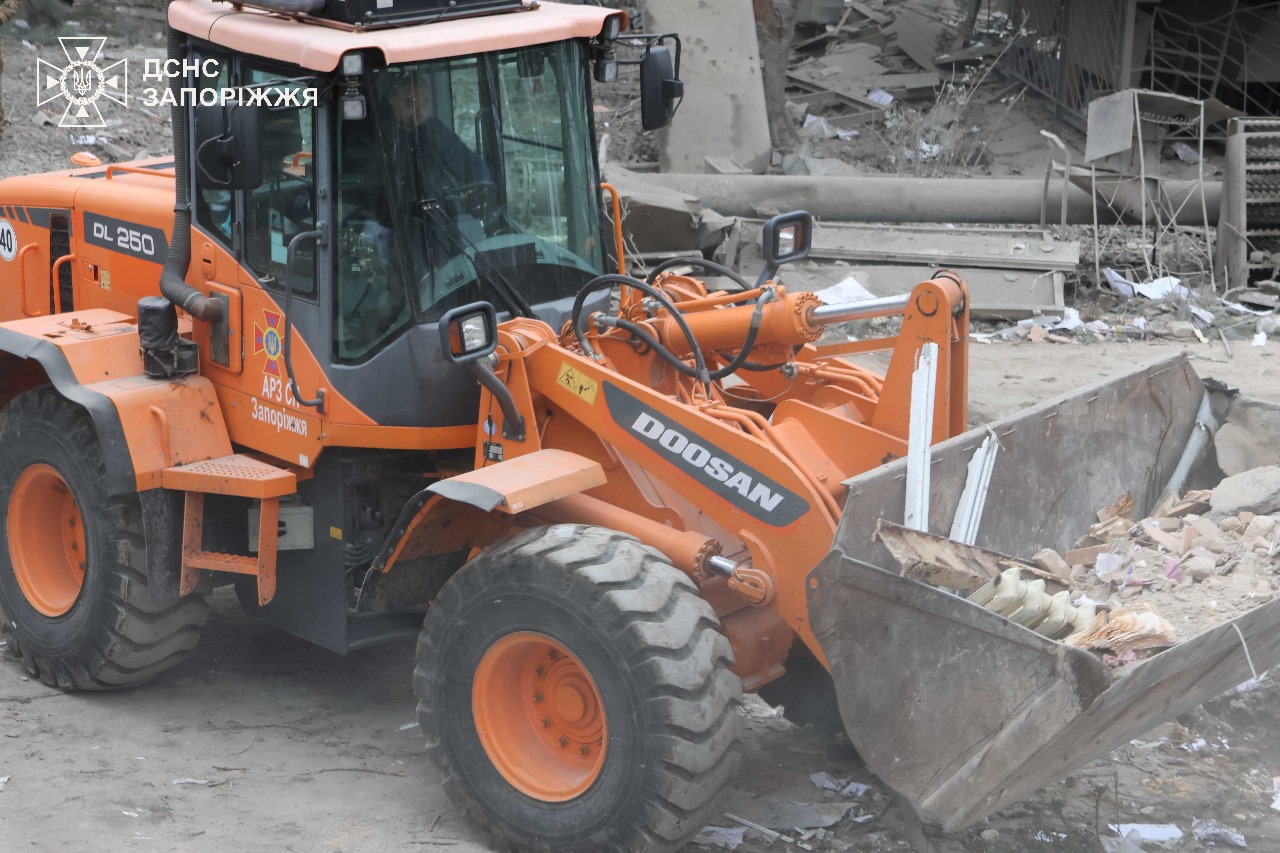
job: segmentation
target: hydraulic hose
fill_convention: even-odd
[[[653,284],[659,275],[667,270],[677,266],[695,266],[716,274],[726,276],[738,284],[745,290],[751,289],[751,285],[740,275],[726,266],[703,258],[690,257],[684,258],[671,258],[656,266],[645,278],[648,283]]]
[[[191,212],[188,194],[188,139],[180,89],[185,79],[170,76],[167,84],[176,104],[171,109],[171,119],[175,165],[175,198],[173,227],[170,237],[168,253],[161,271],[160,293],[175,305],[200,320],[213,323],[223,319],[224,313],[222,302],[209,297],[187,284],[185,277],[189,268],[191,253]],[[167,27],[167,58],[182,63],[181,36],[171,27]]]
[[[657,300],[670,314],[681,330],[689,345],[695,361],[696,374],[692,374],[710,391],[710,379],[702,352],[691,330],[682,314],[664,293],[645,281],[630,276],[617,274],[605,274],[593,279],[581,288],[575,300],[571,315],[571,320],[577,341],[589,357],[596,358],[595,352],[584,334],[582,312],[586,298],[595,291],[618,284],[635,288]],[[655,341],[654,350],[665,349]]]

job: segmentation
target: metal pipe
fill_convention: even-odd
[[[900,223],[921,222],[1039,224],[1044,191],[1042,178],[903,178],[883,176],[836,177],[675,174],[635,175],[633,184],[667,187],[699,198],[703,206],[729,216],[759,217],[785,210],[805,209],[817,218],[844,221]],[[1170,206],[1178,211],[1177,224],[1202,226],[1199,191],[1202,182],[1165,180],[1160,184]],[[1094,206],[1089,192],[1073,184],[1067,187],[1067,218],[1069,224],[1091,224]],[[1221,181],[1203,181],[1203,199],[1210,224],[1216,224],[1222,193]],[[1062,186],[1049,187],[1048,205],[1061,205]],[[611,173],[622,172],[618,166],[610,166]]]
[[[826,325],[847,322],[890,313],[904,312],[910,303],[912,293],[905,293],[849,303],[841,303],[821,306],[810,309],[809,318],[814,325]]]

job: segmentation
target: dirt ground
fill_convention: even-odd
[[[339,657],[250,619],[227,590],[218,593],[201,645],[183,665],[144,687],[116,694],[62,694],[28,678],[17,663],[0,654],[0,778],[0,850],[82,849],[88,838],[96,849],[400,851],[441,848],[463,852],[488,850],[474,831],[455,816],[443,794],[416,728],[411,687],[412,643],[402,642]],[[1122,749],[959,835],[937,842],[941,851],[1095,850],[1095,823],[1177,823],[1188,835],[1191,817],[1213,818],[1246,834],[1251,849],[1280,850],[1280,812],[1269,810],[1271,778],[1280,771],[1280,691],[1273,689],[1225,701],[1143,738],[1170,744]],[[742,771],[723,808],[749,819],[788,804],[831,806],[842,801],[815,787],[808,775],[821,772],[871,785],[829,837],[808,842],[827,850],[907,850],[901,818],[847,744],[825,740],[751,704]],[[971,391],[975,410],[993,418],[1094,380],[1103,374],[1180,349],[1166,344],[1067,345],[1020,343],[972,347]],[[1280,357],[1271,351],[1237,346],[1233,360],[1213,345],[1191,347],[1197,370],[1262,397],[1280,386]],[[1177,747],[1198,737],[1220,748],[1189,752]],[[764,850],[749,834],[740,851]],[[860,825],[851,818],[869,814],[875,817]]]
[[[63,694],[30,680],[0,645],[0,850],[186,850],[406,851],[439,848],[466,853],[488,849],[447,804],[416,728],[411,684],[413,644],[401,642],[340,658],[250,619],[225,589],[217,594],[201,645],[182,666],[141,688],[115,694]],[[1271,810],[1273,778],[1280,774],[1280,695],[1273,678],[1268,689],[1220,701],[1161,729],[957,836],[934,840],[939,851],[1097,850],[1107,823],[1176,823],[1188,838],[1175,849],[1204,849],[1190,834],[1192,818],[1211,818],[1242,832],[1253,850],[1280,850],[1280,811]],[[751,819],[787,808],[849,813],[804,842],[820,850],[907,850],[902,817],[846,744],[791,725],[759,703],[749,704],[743,769],[724,809]],[[1280,344],[1259,349],[1234,339],[1230,358],[1220,343],[974,343],[971,347],[972,420],[980,423],[1173,351],[1189,350],[1198,371],[1258,397],[1280,398]],[[0,144],[0,177],[64,166],[77,147],[66,130],[33,124],[35,49],[12,33],[1,42],[6,61],[3,94],[8,119]],[[132,109],[102,135],[129,155],[164,150],[167,118]],[[809,780],[817,772],[870,785],[865,794],[845,800]],[[128,47],[130,60],[161,55],[159,44],[152,39]],[[764,851],[760,836],[748,833],[739,851]],[[57,60],[56,48],[40,48],[40,57]],[[97,142],[92,148],[110,162],[109,150]],[[1206,746],[1184,751],[1198,736]]]

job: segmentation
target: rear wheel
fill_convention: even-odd
[[[445,789],[473,821],[490,831],[501,849],[549,851],[596,851],[677,850],[706,824],[716,798],[738,767],[740,683],[729,671],[732,656],[715,617],[692,583],[655,551],[628,536],[600,528],[558,525],[528,531],[487,549],[450,580],[429,610],[418,649],[415,679],[419,718],[432,757],[445,773]]]
[[[108,496],[101,452],[88,414],[47,387],[17,396],[0,414],[0,611],[0,616],[26,669],[47,684],[65,689],[109,689],[141,682],[175,665],[196,643],[207,614],[206,601],[199,595],[159,602],[152,601],[147,591],[143,521],[136,495]]]

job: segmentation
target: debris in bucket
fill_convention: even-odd
[[[1112,651],[1121,664],[1137,659],[1136,652],[1172,646],[1177,642],[1172,626],[1150,604],[1140,603],[1131,607],[1112,613],[1109,618],[1099,613],[1092,627],[1063,640],[1068,644],[1087,649],[1107,649]]]
[[[1222,845],[1230,845],[1241,848],[1247,848],[1247,843],[1243,834],[1233,828],[1220,824],[1217,820],[1193,818],[1192,825],[1192,833],[1197,841],[1211,846]]]

